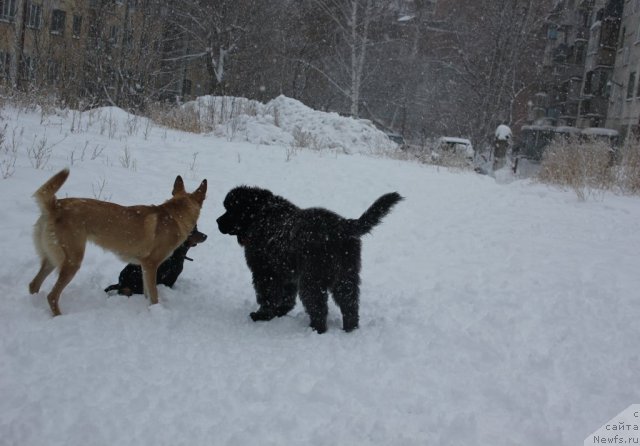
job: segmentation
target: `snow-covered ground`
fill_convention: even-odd
[[[608,195],[580,202],[574,194],[523,181],[500,184],[490,177],[340,151],[291,150],[290,145],[265,145],[167,130],[114,109],[52,115],[12,110],[0,111],[6,131],[0,162],[10,160],[12,147],[16,149],[15,172],[0,183],[0,445],[38,446],[193,445],[576,445],[621,410],[640,401],[640,199]],[[361,329],[349,334],[342,332],[338,308],[330,307],[329,332],[320,336],[308,329],[308,318],[299,304],[289,316],[266,323],[253,323],[247,315],[256,308],[250,275],[236,239],[219,233],[214,220],[223,212],[221,203],[228,189],[240,184],[264,186],[302,206],[324,206],[350,218],[357,217],[381,194],[396,190],[407,198],[363,242]],[[30,236],[38,211],[30,194],[55,172],[68,165],[72,173],[58,196],[100,197],[123,204],[160,203],[169,197],[175,175],[182,174],[190,190],[206,177],[210,187],[198,227],[210,238],[189,253],[192,258],[173,289],[160,287],[160,305],[149,308],[143,296],[106,296],[102,289],[115,281],[123,265],[114,255],[90,246],[80,271],[61,296],[62,317],[52,318],[45,297],[54,279],[48,278],[39,295],[29,296],[26,286],[39,267]],[[357,122],[344,121],[349,133],[358,134]]]

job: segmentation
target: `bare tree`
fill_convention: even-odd
[[[520,95],[533,85],[539,73],[539,63],[542,59],[542,39],[540,35],[542,25],[551,6],[549,1],[525,0],[485,0],[469,1],[459,0],[450,17],[451,26],[454,33],[448,40],[450,46],[442,56],[435,76],[440,78],[435,99],[443,104],[439,107],[445,122],[458,123],[457,131],[472,137],[478,143],[484,143],[499,123],[512,124],[514,119],[514,105]]]
[[[211,90],[224,91],[232,56],[236,53],[244,50],[247,45],[248,37],[258,24],[260,17],[260,10],[264,7],[264,3],[257,0],[189,0],[171,6],[170,13],[172,18],[175,31],[183,36],[189,44],[181,54],[175,54],[174,58],[197,59],[203,59],[210,74],[211,80]]]
[[[366,66],[368,62],[368,55],[372,48],[380,43],[373,39],[373,28],[388,18],[389,3],[383,0],[312,0],[310,4],[318,10],[325,20],[324,25],[325,35],[322,37],[330,49],[318,63],[311,62],[311,66],[326,78],[330,86],[336,90],[348,100],[349,112],[352,116],[359,116],[361,111],[362,93],[366,78]]]

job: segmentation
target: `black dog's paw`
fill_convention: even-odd
[[[272,320],[275,316],[274,314],[270,312],[266,312],[259,310],[258,311],[250,313],[250,315],[251,319],[255,322],[260,321],[267,321]]]
[[[310,327],[318,334],[322,334],[326,332],[327,331],[327,327],[326,324],[311,324]]]
[[[360,327],[357,326],[359,325],[354,325],[356,326],[345,326],[344,325],[343,330],[348,333],[352,332]]]

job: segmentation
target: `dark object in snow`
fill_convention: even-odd
[[[184,260],[192,261],[192,259],[186,256],[189,249],[203,242],[207,239],[207,235],[203,233],[199,232],[196,225],[185,241],[158,267],[156,283],[172,287],[181,273],[183,269]],[[121,272],[119,276],[119,282],[106,288],[105,292],[117,290],[118,294],[129,296],[133,294],[143,294],[142,268],[138,265],[132,264],[128,264]]]
[[[294,307],[297,293],[310,318],[310,327],[321,334],[327,330],[328,292],[332,294],[334,300],[341,310],[344,330],[348,332],[357,328],[359,323],[359,292],[361,261],[361,237],[371,231],[390,211],[394,205],[403,199],[397,192],[382,195],[359,219],[346,219],[328,210],[321,208],[300,209],[289,201],[266,190],[254,187],[241,186],[230,190],[224,201],[225,213],[216,220],[221,233],[237,236],[238,243],[245,248],[245,258],[253,276],[253,283],[259,308],[250,314],[253,321],[268,320],[286,315]]]

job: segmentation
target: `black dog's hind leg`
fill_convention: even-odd
[[[343,321],[343,328],[347,333],[359,327],[359,276],[357,272],[354,274],[352,273],[340,278],[336,284],[331,290],[334,300],[341,310]]]
[[[361,261],[360,262],[361,250],[361,244],[360,240],[352,240],[345,241],[341,248],[340,264],[336,270],[335,280],[330,288],[333,298],[340,309],[342,314],[343,324],[343,328],[347,333],[359,327],[359,293]]]
[[[310,327],[318,333],[323,333],[327,330],[328,296],[327,290],[322,286],[316,278],[310,277],[303,277],[300,281],[300,298],[310,319]]]

